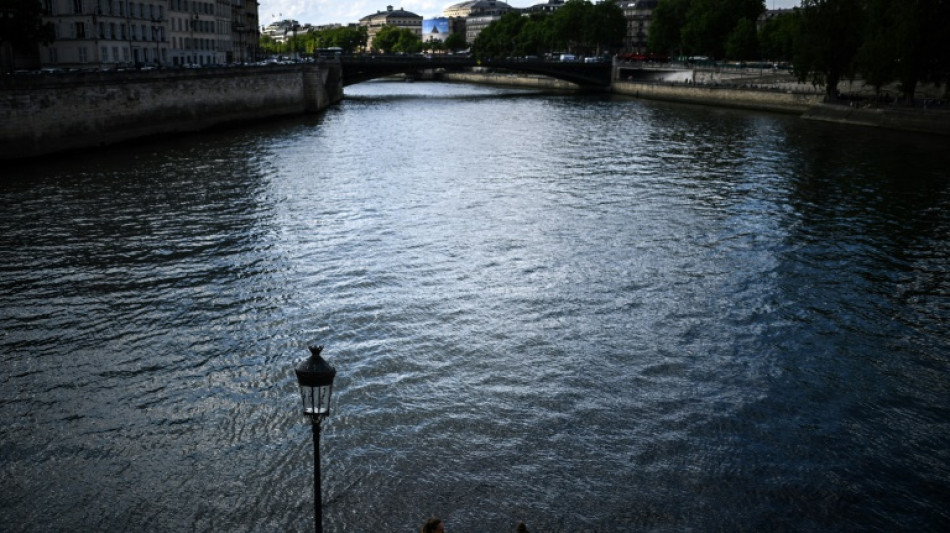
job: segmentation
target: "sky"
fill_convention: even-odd
[[[260,23],[265,26],[282,19],[293,19],[302,24],[320,25],[334,23],[346,24],[358,22],[359,18],[384,10],[390,5],[397,9],[401,8],[422,16],[426,19],[441,16],[443,9],[463,0],[259,0],[259,11]],[[801,0],[766,0],[766,7],[770,9],[788,8],[798,6]],[[547,0],[512,0],[507,2],[511,6],[521,8],[545,2]]]

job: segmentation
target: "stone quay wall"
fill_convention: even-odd
[[[813,106],[822,102],[824,95],[812,93],[801,93],[778,90],[766,90],[720,87],[679,83],[645,83],[621,81],[614,81],[612,87],[614,93],[640,98],[759,110],[800,115],[806,112]]]
[[[147,137],[197,131],[223,125],[287,115],[318,112],[343,98],[340,63],[322,63],[259,67],[138,72],[101,72],[48,75],[21,75],[0,79],[0,159],[28,158],[69,150],[79,150]]]
[[[475,71],[471,72],[448,72],[441,74],[441,79],[445,81],[481,84],[524,87],[535,89],[578,90],[579,86],[573,83],[544,76],[523,74],[495,73]]]
[[[806,119],[844,124],[940,135],[945,136],[950,136],[950,109],[926,109],[891,106],[885,107],[852,107],[847,105],[833,104],[824,104],[811,107],[802,117]]]

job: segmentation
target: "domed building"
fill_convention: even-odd
[[[454,18],[466,18],[473,15],[502,15],[513,9],[511,6],[504,2],[495,0],[472,0],[454,4],[444,9],[443,13],[445,17]]]

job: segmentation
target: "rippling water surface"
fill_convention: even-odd
[[[941,139],[807,123],[790,117],[617,99],[458,85],[380,82],[349,87],[347,101],[317,117],[146,143],[7,167],[0,182],[0,527],[9,531],[304,531],[312,528],[312,440],[299,409],[293,367],[318,342],[338,370],[333,415],[323,426],[324,522],[329,532],[415,531],[429,515],[442,516],[453,532],[510,532],[519,519],[538,532],[948,530],[950,482],[950,158]]]

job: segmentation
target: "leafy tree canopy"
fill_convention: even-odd
[[[652,51],[664,54],[683,55],[681,31],[686,22],[692,0],[661,0],[653,11],[648,40],[648,46]]]
[[[815,85],[824,86],[827,97],[836,96],[838,83],[847,76],[853,75],[855,58],[862,41],[865,17],[864,4],[865,0],[802,0],[802,18],[798,36],[793,64],[795,72],[800,81],[804,81],[810,78]]]
[[[445,48],[453,52],[456,52],[468,48],[468,44],[465,39],[465,35],[458,33],[452,33],[445,39],[444,44]]]
[[[792,61],[795,51],[795,43],[801,21],[801,11],[797,9],[790,12],[784,13],[767,20],[759,34],[759,39],[761,46],[763,59],[788,62]]]
[[[765,8],[764,0],[692,0],[686,15],[686,21],[681,30],[683,45],[688,53],[708,56],[717,59],[725,57],[725,48],[729,38],[742,20],[754,24]]]
[[[385,53],[416,53],[422,50],[422,41],[411,29],[392,26],[384,26],[379,30],[374,39],[372,45],[374,49],[379,50]]]
[[[595,5],[587,0],[568,0],[562,7],[550,14],[535,14],[527,18],[516,13],[509,13],[492,23],[479,34],[472,46],[473,53],[480,58],[541,55],[546,52],[563,51],[587,54],[598,54],[604,51],[620,47],[626,32],[626,20],[620,7],[614,1],[603,1]]]

